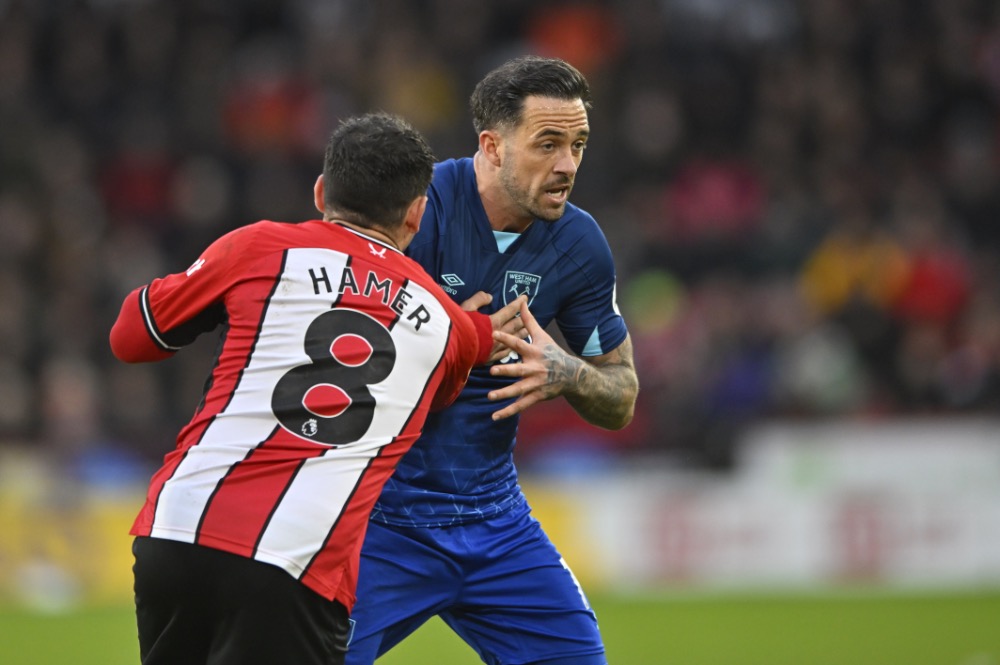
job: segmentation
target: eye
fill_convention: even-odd
[[[581,140],[574,143],[573,146],[574,151],[581,152],[587,147],[587,143]]]
[[[555,148],[555,144],[551,142],[544,142],[539,146],[542,151],[549,152],[553,151]]]

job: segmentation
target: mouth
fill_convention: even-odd
[[[571,188],[571,184],[565,184],[555,187],[544,189],[544,196],[554,205],[561,205],[565,204],[568,198]]]

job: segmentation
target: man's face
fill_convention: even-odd
[[[503,131],[499,180],[514,204],[532,217],[553,222],[562,216],[580,164],[589,134],[588,116],[582,100],[565,100],[545,97],[529,96],[525,101],[521,122],[517,127]]]

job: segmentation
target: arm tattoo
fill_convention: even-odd
[[[578,358],[569,355],[554,345],[545,347],[544,354],[545,360],[548,367],[548,384],[568,387],[578,382],[585,369],[585,363]]]
[[[635,373],[631,340],[627,338],[622,344],[610,353],[586,361],[566,353],[558,348],[547,348],[544,353],[548,366],[548,389],[552,397],[560,393],[564,394],[572,407],[589,423],[607,429],[620,429],[631,421],[638,392],[638,381]]]

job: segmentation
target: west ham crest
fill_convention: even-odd
[[[507,271],[504,282],[503,293],[504,305],[508,304],[524,293],[528,295],[528,305],[530,306],[539,288],[541,277],[537,275],[518,271]]]

